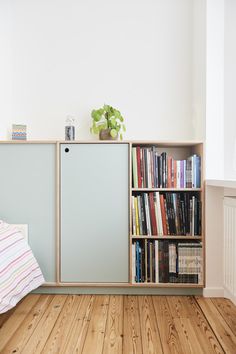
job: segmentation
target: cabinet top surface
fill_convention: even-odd
[[[126,140],[118,141],[101,140],[76,140],[72,141],[58,140],[0,140],[0,144],[118,144],[149,145],[171,146],[178,146],[182,147],[186,146],[193,146],[201,144],[205,144],[204,143],[203,141],[178,141],[156,140]]]

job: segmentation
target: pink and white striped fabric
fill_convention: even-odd
[[[40,286],[44,282],[44,278],[37,262],[28,244],[20,232],[17,228],[2,221],[0,221],[0,313],[4,313],[16,305],[26,294]]]

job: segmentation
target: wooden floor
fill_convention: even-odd
[[[101,353],[111,354],[116,353],[187,353],[203,354],[218,353],[236,353],[236,307],[227,299],[206,299],[201,297],[181,296],[148,296],[64,295],[29,295],[18,304],[16,308],[5,314],[0,315],[0,353],[65,353],[69,354],[76,353],[96,354]]]

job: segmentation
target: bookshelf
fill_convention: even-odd
[[[203,174],[204,169],[203,144],[198,142],[177,142],[137,142],[130,143],[130,235],[129,239],[130,255],[130,283],[136,287],[190,287],[203,288],[205,283],[205,249],[204,226],[204,197]],[[164,244],[168,247],[165,257],[168,252],[168,278],[165,270],[166,277],[164,281],[160,267],[160,245]],[[163,208],[157,207],[159,199],[154,200],[155,207],[151,214],[151,205],[153,196],[166,200],[172,198],[173,203],[165,206],[164,210],[166,214],[163,220]],[[171,221],[175,229],[171,233],[163,232],[163,224],[164,220]],[[193,229],[181,233],[180,226],[178,232],[174,232],[181,220],[181,228],[187,228],[187,220],[190,222],[189,228]],[[174,276],[172,280],[169,272],[170,258],[172,259],[172,272],[174,263]],[[187,262],[193,262],[195,256],[195,268],[186,267]],[[187,213],[191,219],[182,220]],[[145,228],[145,232],[137,231],[141,227]],[[172,209],[172,215],[169,215],[168,207]],[[162,224],[160,233],[157,224]],[[170,247],[176,251],[170,254]],[[166,180],[160,181],[161,177]],[[188,204],[184,204],[187,199]],[[148,218],[150,231],[148,228]]]

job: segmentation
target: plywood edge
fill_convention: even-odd
[[[56,240],[55,244],[56,248],[56,283],[59,284],[60,280],[60,225],[60,213],[61,215],[60,208],[60,187],[61,189],[60,180],[60,146],[58,142],[56,145]]]
[[[91,287],[98,288],[96,287],[122,288],[122,287],[129,288],[204,288],[204,285],[200,284],[176,283],[111,283],[94,283],[92,282],[88,283],[68,282],[63,282],[55,283],[57,282],[51,283],[48,282],[43,284],[43,287],[51,287],[49,286],[56,287],[82,287],[84,288],[89,287],[87,288]]]
[[[0,144],[56,144],[57,142],[57,140],[0,140]]]
[[[63,144],[86,144],[84,143],[91,144],[131,144],[138,145],[136,144],[145,145],[159,145],[163,147],[182,147],[189,147],[204,144],[204,142],[202,141],[193,141],[195,140],[189,141],[182,141],[160,140],[77,140],[69,141],[58,139],[41,139],[37,140],[0,140],[0,144],[57,144],[55,143]]]

